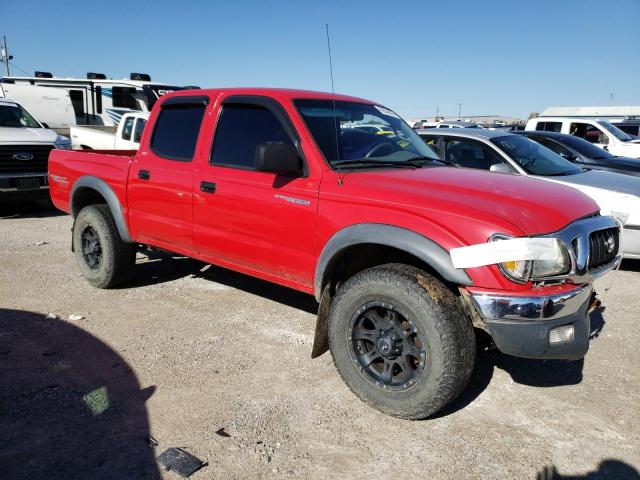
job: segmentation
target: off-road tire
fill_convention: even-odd
[[[99,204],[85,207],[80,211],[74,223],[72,238],[75,256],[79,267],[86,280],[95,287],[103,289],[111,288],[121,284],[126,281],[135,263],[136,250],[135,245],[124,242],[120,237],[115,222],[107,205]],[[97,234],[101,248],[101,260],[97,268],[90,268],[83,252],[82,235],[86,228],[91,228]]]
[[[465,315],[457,297],[441,282],[433,276],[417,268],[400,264],[387,264],[359,272],[340,286],[333,301],[328,321],[328,332],[330,350],[337,370],[347,385],[361,400],[384,413],[404,419],[420,419],[435,414],[458,396],[466,386],[473,370],[475,359],[475,335],[471,322]],[[404,389],[389,390],[376,384],[354,357],[350,336],[352,318],[365,306],[373,302],[385,302],[406,313],[411,320],[422,333],[426,358],[422,372],[412,385]]]

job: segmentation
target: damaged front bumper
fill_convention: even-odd
[[[524,295],[515,295],[511,292],[503,292],[469,291],[465,297],[475,326],[480,326],[489,332],[497,348],[503,353],[519,357],[543,359],[580,359],[588,352],[590,329],[589,311],[595,300],[595,295],[591,284],[536,291],[533,290]]]

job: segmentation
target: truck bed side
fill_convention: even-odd
[[[71,207],[71,194],[76,183],[81,177],[94,177],[98,183],[104,183],[115,194],[126,217],[126,193],[128,173],[131,163],[136,151],[81,151],[59,150],[53,149],[49,157],[49,179],[51,199],[58,209],[74,214]]]
[[[75,126],[70,128],[70,135],[72,143],[74,149],[79,149],[86,146],[92,149],[113,148],[115,140],[116,127],[112,126]]]

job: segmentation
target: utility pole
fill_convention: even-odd
[[[461,111],[462,103],[458,103],[459,107],[458,121],[459,120],[461,120]]]
[[[7,76],[10,76],[9,64],[9,60],[13,59],[13,56],[8,54],[7,44],[6,40],[6,36],[3,35],[3,44],[0,54],[1,52],[1,59],[3,63],[5,63],[6,70],[7,72]]]
[[[433,120],[438,121],[439,113],[439,106],[436,106],[436,112],[435,119]]]

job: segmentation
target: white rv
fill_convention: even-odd
[[[88,72],[86,79],[54,77],[50,72],[35,72],[35,77],[16,77],[12,76],[0,78],[0,89],[11,93],[13,99],[29,106],[31,110],[38,113],[38,117],[51,128],[64,129],[74,125],[101,125],[114,126],[118,124],[123,114],[132,111],[148,112],[159,97],[171,91],[198,87],[182,87],[152,82],[148,74],[132,73],[129,79],[118,80],[107,79],[105,74]],[[57,103],[49,102],[49,97],[61,98]],[[70,101],[73,118],[67,113]],[[52,92],[48,95],[43,94],[43,87]],[[34,109],[34,102],[41,104]],[[64,100],[68,95],[68,102]]]

